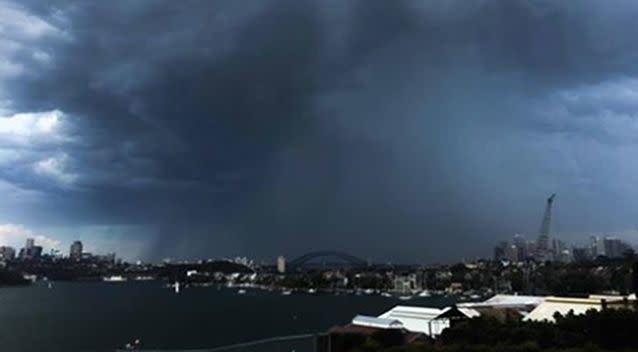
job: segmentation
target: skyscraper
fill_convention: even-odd
[[[605,237],[604,242],[605,253],[607,257],[612,258],[619,258],[623,256],[627,251],[632,248],[624,242],[618,238],[612,237]]]
[[[69,255],[71,259],[73,259],[78,260],[82,258],[83,248],[82,242],[78,240],[79,241],[74,241],[70,247],[70,253]]]
[[[551,249],[549,245],[549,238],[551,225],[552,211],[552,207],[554,199],[557,194],[553,194],[547,199],[544,213],[536,248],[537,254],[538,259],[543,260],[549,260],[553,259]]]
[[[25,247],[20,250],[19,258],[24,259],[30,259],[39,258],[41,255],[42,251],[42,247],[40,246],[35,246],[35,240],[32,238],[27,238],[26,241]]]
[[[286,261],[285,257],[281,256],[280,255],[277,259],[277,271],[280,273],[285,273],[286,271]]]
[[[508,245],[508,242],[504,241],[502,241],[498,243],[498,244],[494,249],[494,260],[501,260],[505,259],[505,252]]]
[[[604,256],[605,254],[605,248],[603,239],[599,236],[591,236],[590,245],[591,250],[593,258],[600,256]]]

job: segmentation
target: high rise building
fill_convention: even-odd
[[[73,242],[70,247],[70,251],[69,255],[71,259],[73,259],[78,260],[82,258],[83,248],[82,242],[78,240]]]
[[[33,248],[32,246],[28,252],[29,257],[32,258],[40,258],[42,254],[43,248],[42,246],[35,246],[34,244]]]
[[[32,238],[27,238],[26,240],[25,247],[20,250],[19,257],[22,259],[31,259],[38,258],[41,256],[43,247],[35,245],[35,240]]]
[[[530,256],[529,247],[528,243],[525,239],[525,237],[521,234],[515,234],[514,237],[514,244],[515,244],[518,251],[518,252],[517,256],[519,261],[523,261],[529,258]]]
[[[604,242],[603,240],[605,251],[605,255],[610,258],[619,258],[623,256],[627,251],[631,249],[631,247],[620,239],[613,237],[605,237]]]
[[[277,259],[277,271],[280,273],[285,273],[286,271],[286,261],[285,257],[281,256],[280,255]]]
[[[603,239],[599,236],[591,236],[590,241],[590,245],[592,256],[595,258],[599,256],[604,256],[605,254],[605,250],[604,243]]]
[[[509,244],[505,241],[501,241],[494,249],[494,260],[496,260],[496,261],[505,259],[505,252],[508,245]]]
[[[572,251],[573,260],[578,262],[579,261],[586,261],[592,259],[592,257],[594,257],[591,247],[574,247],[573,246]]]
[[[11,260],[15,259],[15,255],[16,253],[14,248],[9,246],[0,246],[0,259],[7,260]]]
[[[519,260],[518,253],[519,253],[516,245],[514,244],[508,244],[505,248],[504,254],[506,259],[511,262],[518,262]]]
[[[543,260],[553,260],[553,252],[551,247],[549,239],[551,226],[552,212],[552,208],[554,199],[557,194],[553,194],[547,199],[544,213],[536,248],[536,255],[538,259]]]

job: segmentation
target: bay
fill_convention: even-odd
[[[378,295],[339,295],[299,293],[285,296],[277,292],[248,289],[245,294],[238,294],[237,289],[209,287],[193,287],[184,289],[178,294],[165,287],[163,282],[154,282],[96,283],[54,283],[50,289],[44,282],[27,287],[0,287],[0,350],[8,351],[111,351],[135,339],[141,339],[144,348],[171,349],[209,348],[277,336],[322,332],[335,325],[348,323],[356,314],[377,315],[398,304],[430,306],[443,306],[450,303],[450,298],[436,297],[403,301]]]

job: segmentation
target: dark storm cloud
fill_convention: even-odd
[[[197,1],[83,2],[60,1],[53,4],[29,3],[23,8],[59,29],[59,38],[28,42],[52,58],[43,68],[26,59],[27,52],[15,53],[12,59],[29,66],[30,74],[6,78],[4,86],[11,86],[12,111],[63,111],[69,126],[57,155],[40,168],[69,184],[58,189],[30,174],[32,163],[45,157],[35,154],[22,171],[2,172],[3,177],[26,188],[45,189],[62,212],[77,214],[68,221],[110,224],[150,224],[157,233],[150,251],[153,256],[176,254],[195,255],[241,253],[267,257],[282,252],[290,255],[317,248],[341,248],[354,253],[386,259],[435,260],[484,254],[493,240],[522,230],[534,237],[546,193],[559,192],[560,231],[589,231],[631,227],[632,206],[621,212],[605,211],[599,204],[638,195],[634,187],[618,186],[637,171],[629,165],[635,139],[627,131],[633,128],[637,44],[627,35],[638,6],[621,0],[613,8],[597,2],[501,1],[335,1],[313,2],[287,1]],[[610,169],[599,168],[600,162],[611,164]]]

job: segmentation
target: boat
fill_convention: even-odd
[[[174,285],[174,289],[176,294],[179,294],[180,290],[180,285],[178,281],[176,281]]]
[[[391,294],[387,292],[383,292],[382,291],[381,296],[386,297],[392,297],[392,294]]]
[[[241,295],[242,295],[246,293],[246,290],[242,289],[240,289],[236,292]]]
[[[292,293],[292,291],[290,290],[284,290],[283,292],[282,290],[282,295],[291,295]]]
[[[399,296],[401,297],[397,297],[401,300],[410,300],[414,297],[410,296]]]
[[[114,276],[105,277],[104,276],[103,281],[108,282],[123,282],[127,280],[127,279],[120,275],[112,275]]]
[[[312,288],[311,288],[307,290],[307,293],[312,294],[316,293],[316,289]]]
[[[431,293],[427,290],[422,291],[418,296],[421,297],[430,297],[431,295]]]
[[[373,289],[367,289],[363,292],[368,295],[369,295],[375,292],[374,291]]]

